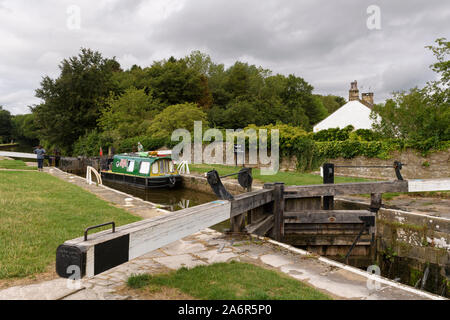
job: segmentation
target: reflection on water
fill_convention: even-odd
[[[0,147],[0,151],[20,152],[27,153],[33,153],[35,146],[23,143],[19,143],[18,145],[10,146],[4,146]],[[20,160],[21,160],[25,162],[37,162],[37,160],[36,159],[28,158],[15,158],[13,159]]]
[[[5,151],[17,152],[32,153],[35,147],[36,146],[28,145],[30,144],[19,143],[18,145],[10,146],[4,146],[0,147],[0,150]]]
[[[171,211],[176,211],[212,201],[217,200],[217,197],[213,195],[197,191],[195,191],[179,187],[170,189],[168,188],[143,189],[108,181],[103,181],[103,184],[114,189],[118,190],[137,197],[150,202],[161,205],[165,209]]]

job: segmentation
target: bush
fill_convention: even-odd
[[[246,128],[261,129],[266,129],[270,132],[271,129],[278,129],[280,133],[280,156],[296,156],[297,160],[297,169],[300,171],[308,171],[316,169],[326,160],[340,158],[350,159],[359,156],[363,156],[371,158],[389,159],[392,152],[396,150],[404,150],[408,148],[412,148],[425,154],[433,150],[448,150],[450,143],[449,141],[436,141],[431,138],[424,141],[407,141],[400,139],[381,139],[379,135],[371,130],[361,129],[352,132],[353,127],[349,126],[343,129],[333,129],[323,130],[315,134],[307,133],[300,128],[283,124],[259,127],[252,125]],[[270,143],[270,135],[268,139]]]
[[[336,128],[331,128],[326,130],[322,130],[314,134],[313,138],[315,141],[319,141],[323,142],[328,141],[341,141],[348,140],[349,138],[350,133],[354,130],[353,126],[350,125],[342,129]]]
[[[98,156],[100,148],[102,148],[104,154],[108,153],[108,148],[113,145],[113,141],[112,137],[108,136],[107,134],[98,132],[97,130],[93,130],[78,138],[78,140],[74,143],[73,150],[73,156]]]
[[[133,147],[137,147],[139,141],[143,145],[144,149],[148,151],[150,150],[154,150],[158,149],[162,147],[168,147],[170,148],[176,145],[179,142],[173,142],[168,138],[163,137],[159,138],[148,136],[140,136],[136,137],[125,139],[121,141],[117,144],[116,152],[119,153],[132,152]]]

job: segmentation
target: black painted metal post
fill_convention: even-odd
[[[334,164],[330,163],[325,163],[322,168],[323,170],[323,183],[326,184],[334,184]],[[323,209],[326,210],[333,210],[334,208],[334,197],[332,196],[324,196],[323,199]]]

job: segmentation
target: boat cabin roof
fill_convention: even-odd
[[[147,152],[138,152],[136,153],[127,153],[114,155],[114,159],[125,159],[129,160],[146,161],[153,163],[155,161],[161,159],[167,159],[171,160],[171,156],[169,155],[158,155],[157,153]]]

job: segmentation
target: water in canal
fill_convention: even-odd
[[[146,189],[138,188],[127,185],[107,181],[103,181],[103,184],[114,189],[118,190],[145,200],[159,205],[163,208],[170,211],[176,211],[212,201],[217,200],[216,196],[206,193],[195,191],[180,187],[174,188],[162,188]]]

